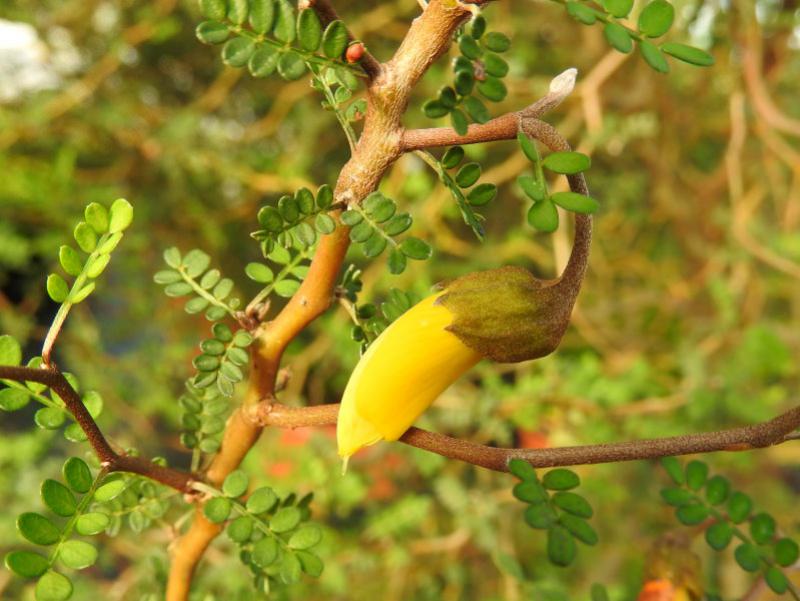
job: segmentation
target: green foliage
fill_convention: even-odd
[[[214,45],[222,44],[222,60],[229,66],[236,68],[247,67],[252,76],[259,78],[267,77],[276,71],[284,79],[288,81],[299,79],[312,67],[326,67],[336,71],[340,78],[351,80],[362,73],[360,69],[345,62],[343,56],[347,43],[347,32],[342,22],[334,21],[323,30],[318,16],[314,10],[307,8],[298,12],[287,0],[252,0],[248,1],[231,1],[227,11],[218,6],[207,7],[205,2],[201,2],[201,11],[207,19],[197,26],[196,35],[201,42]]]
[[[56,517],[51,517],[38,513],[28,512],[21,514],[17,521],[17,529],[26,540],[39,547],[51,547],[46,554],[32,551],[12,551],[5,556],[5,564],[12,572],[24,578],[38,578],[35,596],[38,601],[65,600],[72,595],[73,586],[69,577],[61,573],[57,569],[81,570],[90,567],[96,562],[98,555],[96,547],[85,540],[74,538],[74,535],[87,536],[97,535],[104,529],[101,524],[109,522],[108,513],[88,511],[96,491],[104,476],[102,472],[94,478],[88,465],[76,456],[67,460],[62,470],[67,485],[52,479],[46,479],[41,485],[41,495],[43,503]]]
[[[202,341],[200,345],[201,354],[193,358],[193,365],[198,372],[190,382],[196,388],[203,389],[216,385],[217,390],[224,396],[229,397],[233,395],[234,386],[245,378],[243,368],[249,363],[249,355],[246,349],[253,341],[252,336],[244,329],[233,331],[224,323],[220,322],[212,326],[213,337]]]
[[[309,506],[313,497],[310,493],[299,500],[293,493],[281,499],[269,486],[257,487],[244,499],[251,481],[244,471],[237,470],[227,476],[220,491],[203,485],[201,490],[211,497],[204,506],[204,514],[212,523],[225,524],[225,530],[229,539],[239,547],[239,558],[250,570],[256,590],[266,593],[282,585],[290,585],[299,581],[303,572],[314,578],[321,576],[323,568],[322,560],[312,551],[322,540],[322,532],[319,526],[311,522]]]
[[[638,43],[642,57],[649,66],[659,73],[669,73],[669,66],[664,55],[666,54],[685,63],[697,66],[710,66],[714,64],[714,58],[704,50],[677,42],[666,42],[658,46],[648,40],[661,37],[669,32],[674,22],[675,10],[672,4],[666,0],[650,0],[639,13],[636,31],[624,24],[633,6],[633,0],[603,0],[600,8],[586,4],[579,0],[551,0],[564,5],[568,14],[583,25],[604,24],[603,33],[609,45],[619,52],[628,53],[633,49],[634,42]]]
[[[509,463],[509,471],[521,480],[513,489],[514,496],[519,500],[529,505],[524,513],[524,519],[531,528],[545,530],[547,534],[547,554],[550,561],[554,566],[565,567],[571,565],[577,556],[577,541],[590,546],[597,544],[598,537],[595,531],[588,523],[594,512],[586,499],[575,492],[564,492],[580,486],[580,478],[571,470],[559,468],[548,471],[540,480],[531,465],[522,459],[511,459]]]
[[[181,435],[181,441],[184,446],[195,451],[194,464],[198,464],[200,459],[199,453],[214,453],[219,449],[221,434],[224,428],[225,420],[230,409],[230,401],[219,391],[219,385],[202,387],[195,386],[191,381],[186,384],[186,393],[180,397],[180,405],[183,411],[181,418],[181,426],[183,431]],[[229,381],[225,376],[220,375],[218,379],[225,379]]]
[[[575,213],[593,214],[599,207],[599,203],[591,197],[569,191],[549,194],[543,168],[558,174],[575,175],[587,170],[591,165],[591,159],[582,153],[574,152],[554,152],[541,160],[535,141],[530,139],[525,133],[519,132],[517,138],[523,152],[533,165],[533,175],[522,175],[517,178],[517,183],[528,198],[533,201],[527,216],[529,224],[540,231],[550,233],[558,228],[559,218],[556,206]]]
[[[677,458],[665,458],[661,462],[676,486],[663,489],[661,495],[664,501],[675,508],[675,514],[678,521],[687,526],[695,526],[710,521],[705,530],[705,542],[714,550],[720,552],[729,547],[734,538],[738,541],[733,555],[737,564],[746,572],[760,572],[770,588],[779,595],[789,588],[788,579],[780,568],[792,565],[800,554],[800,547],[791,537],[778,537],[776,522],[773,516],[763,511],[751,516],[753,504],[749,496],[739,491],[732,491],[728,480],[718,474],[708,479],[709,467],[705,462],[698,460],[690,461],[683,470]],[[749,519],[749,535],[740,525]]]
[[[391,274],[399,274],[405,270],[408,259],[425,261],[431,257],[432,250],[429,244],[421,239],[409,236],[398,242],[395,238],[409,229],[414,221],[409,213],[397,213],[396,203],[379,192],[373,192],[359,205],[353,205],[341,214],[341,222],[351,228],[349,235],[352,242],[361,246],[364,256],[370,259],[376,258],[389,248],[388,268]]]
[[[485,105],[475,94],[476,92],[485,99],[494,102],[501,102],[507,96],[507,89],[502,80],[509,72],[508,63],[498,54],[507,51],[510,47],[510,41],[504,34],[497,32],[486,32],[486,19],[481,15],[477,15],[470,22],[455,33],[455,39],[460,55],[452,63],[454,76],[453,85],[442,87],[437,97],[423,104],[422,109],[427,117],[433,119],[449,116],[453,129],[460,135],[466,134],[469,122],[485,123],[492,117]]]

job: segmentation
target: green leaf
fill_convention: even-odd
[[[390,274],[397,275],[403,273],[407,265],[407,261],[405,255],[401,253],[397,248],[393,248],[389,255],[387,263]]]
[[[289,51],[279,56],[277,67],[279,75],[287,81],[293,81],[300,78],[306,71],[306,65],[303,57],[293,51]]]
[[[312,577],[318,577],[322,574],[324,566],[322,560],[314,554],[307,551],[298,551],[296,555],[300,562],[303,571]]]
[[[333,218],[329,215],[324,213],[319,213],[315,219],[314,227],[321,234],[331,234],[335,230],[336,224]]]
[[[527,461],[517,458],[511,458],[508,463],[509,472],[522,480],[538,481],[536,472],[532,465]]]
[[[506,98],[507,93],[507,89],[504,83],[499,79],[488,75],[483,81],[479,82],[477,88],[480,94],[489,100],[495,102],[499,102]]]
[[[675,457],[665,457],[660,460],[662,468],[666,471],[673,481],[676,484],[680,485],[684,483],[684,473],[683,468],[679,460]]]
[[[449,147],[442,157],[441,164],[447,169],[451,169],[457,166],[463,159],[465,153],[462,147],[458,146]]]
[[[673,42],[669,42],[661,45],[660,49],[665,53],[687,63],[699,66],[709,66],[713,65],[715,61],[713,56],[701,49],[683,44]]]
[[[385,249],[387,245],[387,240],[383,236],[373,235],[364,243],[362,249],[366,258],[374,258],[380,255]]]
[[[133,219],[133,207],[125,198],[118,198],[111,205],[110,210],[108,231],[113,234],[121,232],[128,228]]]
[[[472,91],[475,84],[475,79],[474,74],[470,71],[462,70],[456,72],[454,82],[455,91],[461,96],[468,96]],[[451,106],[447,109],[450,110],[455,107]]]
[[[49,567],[49,561],[43,556],[37,553],[26,551],[12,551],[5,556],[5,564],[8,569],[17,575],[24,578],[35,578],[45,573]]]
[[[597,19],[597,13],[592,9],[576,1],[569,0],[565,3],[566,9],[568,14],[578,21],[586,25],[591,25],[595,23]]]
[[[220,271],[216,269],[212,269],[205,273],[200,281],[200,286],[204,289],[210,289],[216,285],[219,281],[221,277]]]
[[[92,486],[93,480],[91,472],[86,462],[77,457],[70,457],[64,464],[62,471],[63,477],[72,490],[82,494],[88,492]]]
[[[299,560],[294,553],[287,553],[283,556],[279,574],[281,581],[289,586],[299,581],[301,574],[302,568]]]
[[[706,484],[706,498],[711,505],[718,505],[726,501],[731,491],[731,486],[729,481],[723,476],[717,475],[708,480]]]
[[[26,391],[14,388],[4,388],[0,390],[0,410],[10,412],[19,410],[26,406],[30,400],[30,396]]]
[[[473,96],[467,96],[463,101],[463,105],[470,117],[477,123],[486,123],[491,119],[491,115],[485,105],[477,98]]]
[[[800,555],[800,549],[795,541],[789,538],[782,538],[774,544],[774,553],[776,562],[782,566],[787,567],[795,563]]]
[[[463,188],[467,188],[475,184],[480,177],[481,173],[481,167],[477,162],[472,162],[464,165],[459,169],[454,178],[459,187]]]
[[[314,52],[319,48],[322,38],[322,26],[319,18],[315,10],[308,8],[300,11],[297,21],[297,32],[300,45],[303,49],[310,52]]]
[[[295,12],[291,3],[286,0],[277,0],[277,12],[275,21],[273,27],[273,33],[276,39],[287,44],[291,43],[295,40],[296,34],[296,26]]]
[[[455,109],[450,113],[451,125],[458,135],[465,135],[468,130],[468,121],[466,116],[460,109]]]
[[[638,28],[640,32],[649,37],[653,38],[662,36],[669,30],[673,23],[674,19],[674,8],[667,0],[653,0],[641,12],[638,19]]]
[[[542,483],[545,488],[552,490],[568,490],[579,486],[580,482],[579,476],[569,469],[561,468],[557,468],[547,472],[542,479]]]
[[[103,205],[93,202],[86,206],[84,213],[86,222],[91,226],[98,235],[105,233],[107,231],[109,224],[109,214],[107,209]]]
[[[95,250],[97,243],[97,235],[92,227],[85,222],[79,222],[76,226],[73,232],[73,236],[81,250],[87,253],[91,253]]]
[[[98,502],[104,502],[111,501],[124,491],[126,487],[125,481],[121,479],[115,479],[106,482],[96,489],[94,496],[94,500]]]
[[[270,520],[269,525],[270,529],[276,533],[282,533],[287,532],[295,528],[301,520],[302,516],[300,510],[296,507],[289,506],[280,508]]]
[[[593,511],[589,503],[581,496],[574,493],[566,492],[558,492],[553,495],[552,500],[553,504],[559,508],[569,513],[578,517],[587,519],[593,517]]]
[[[68,245],[62,245],[59,250],[59,262],[66,273],[74,277],[79,275],[83,268],[83,262],[78,252]]]
[[[617,18],[623,18],[627,17],[633,7],[634,1],[632,0],[602,0],[603,7],[613,16]]]
[[[521,131],[517,133],[517,139],[524,154],[532,163],[539,163],[539,154],[535,146],[535,142],[528,137],[525,133]]]
[[[318,209],[328,209],[332,205],[334,198],[334,194],[332,189],[330,185],[326,184],[319,187],[317,193],[316,202]]]
[[[240,516],[229,523],[226,529],[226,531],[230,539],[240,544],[247,542],[251,537],[253,529],[253,519],[248,516]]]
[[[226,520],[230,513],[232,506],[231,501],[224,497],[214,497],[206,502],[203,509],[205,517],[213,523],[220,523]]]
[[[543,201],[535,202],[528,211],[527,218],[530,225],[535,228],[543,232],[548,233],[555,231],[558,227],[559,219],[555,204],[548,199]]]
[[[532,504],[542,503],[548,500],[548,494],[538,481],[539,480],[529,479],[521,482],[515,485],[512,491],[513,495],[518,499],[524,502]]]
[[[603,29],[603,34],[610,46],[622,53],[630,53],[633,47],[633,41],[630,34],[626,28],[614,22],[608,22]]]
[[[223,482],[222,491],[226,496],[235,498],[244,494],[247,490],[249,483],[249,479],[246,473],[241,470],[235,470],[228,475]]]
[[[74,294],[71,300],[72,304],[77,304],[83,301],[93,292],[95,288],[95,282],[90,282],[81,288],[78,292]]]
[[[65,415],[63,410],[55,407],[47,407],[37,410],[34,416],[34,420],[37,426],[43,429],[56,429],[62,426],[65,420]]]
[[[560,523],[578,540],[587,545],[593,546],[599,541],[598,536],[593,528],[582,518],[571,515],[561,515],[559,519]]]
[[[176,269],[180,267],[182,258],[179,250],[175,247],[171,247],[164,251],[163,256],[165,263],[170,267]]]
[[[65,280],[60,276],[56,274],[50,274],[47,279],[46,283],[46,287],[48,295],[54,302],[59,303],[65,302],[69,294],[69,288]]]
[[[549,559],[554,565],[565,567],[570,565],[575,559],[577,552],[577,548],[574,540],[572,536],[564,527],[556,525],[548,529],[547,536],[547,551]]]
[[[689,488],[696,491],[701,489],[705,485],[709,470],[708,465],[704,462],[697,460],[693,460],[687,464],[685,472],[686,474],[686,483]]]
[[[60,516],[68,517],[73,515],[77,508],[77,503],[73,493],[64,485],[52,479],[47,479],[42,483],[41,490],[41,496],[44,504],[56,514]]]
[[[48,571],[38,580],[35,590],[35,595],[36,601],[64,601],[72,596],[73,586],[70,580],[66,576],[54,571]]]
[[[656,71],[662,73],[669,73],[669,66],[661,51],[652,43],[646,40],[639,40],[639,50],[644,60]]]
[[[184,256],[181,264],[185,271],[187,276],[191,278],[195,278],[201,275],[210,265],[210,257],[204,252],[198,249],[191,250]]]
[[[523,191],[531,200],[538,201],[543,201],[546,197],[546,192],[544,187],[541,182],[537,181],[534,177],[527,175],[522,175],[517,178],[517,183]]]
[[[246,507],[248,511],[254,514],[259,514],[269,511],[274,507],[278,500],[277,496],[271,488],[267,487],[261,487],[252,492],[246,503]]]
[[[92,545],[86,542],[78,540],[68,540],[62,544],[59,549],[58,556],[59,560],[67,567],[78,570],[84,569],[91,566],[96,562],[98,553],[96,548]]]
[[[557,173],[564,174],[575,174],[585,171],[591,167],[591,160],[588,156],[578,152],[573,152],[556,152],[549,155],[542,161],[542,165],[546,168]]]
[[[760,555],[758,549],[750,543],[744,543],[735,548],[734,555],[736,561],[743,570],[750,572],[758,571],[760,564]]]
[[[86,266],[86,276],[93,279],[100,276],[103,271],[104,271],[110,260],[110,254],[95,254],[89,261]]]
[[[99,512],[91,512],[80,516],[76,521],[75,528],[78,533],[85,536],[89,536],[98,534],[104,531],[108,526],[110,522],[110,518],[107,514]]]
[[[408,237],[401,242],[398,249],[407,257],[416,260],[426,260],[430,258],[432,254],[432,249],[428,243],[420,239],[413,237]]]
[[[489,50],[493,52],[497,52],[501,53],[506,51],[510,48],[511,42],[509,38],[506,35],[499,32],[489,32],[483,39],[484,46]]]
[[[322,533],[319,527],[315,525],[307,525],[303,526],[293,533],[289,540],[288,544],[290,548],[298,550],[306,550],[318,544],[322,538]]]
[[[228,0],[228,8],[227,15],[228,19],[237,25],[242,25],[247,19],[249,7],[248,4],[248,0]]]
[[[391,218],[383,227],[385,233],[390,236],[396,236],[408,230],[414,221],[408,213],[401,213]]]
[[[450,112],[450,109],[443,104],[437,99],[429,100],[423,104],[422,109],[426,117],[433,119],[444,117]]]
[[[716,551],[720,551],[726,548],[730,542],[733,536],[733,530],[727,521],[722,521],[713,524],[706,529],[705,535],[705,539],[708,545]]]
[[[21,347],[17,340],[12,335],[4,334],[0,336],[0,365],[17,366],[21,363],[22,357],[22,352]]]
[[[482,183],[471,190],[467,196],[467,200],[471,206],[483,206],[487,204],[496,197],[497,191],[496,185],[489,183]]]
[[[195,35],[203,43],[212,45],[219,44],[227,40],[230,33],[227,25],[218,21],[211,20],[202,22],[195,28]]]
[[[597,211],[599,207],[598,201],[591,197],[581,194],[569,191],[564,191],[551,194],[551,200],[557,205],[567,210],[583,214],[591,214]]]
[[[255,49],[255,45],[252,39],[242,36],[238,36],[227,41],[224,45],[222,51],[222,59],[224,63],[231,67],[237,68],[242,67],[247,64]]]
[[[678,507],[676,510],[676,517],[683,525],[694,525],[699,524],[704,521],[709,517],[709,509],[704,505],[700,503],[691,503]]]
[[[276,69],[280,55],[276,49],[270,46],[264,45],[254,52],[250,57],[248,61],[248,70],[254,77],[261,78],[267,77],[273,73]],[[261,212],[259,212],[259,221],[261,221]],[[280,216],[275,209],[278,218]],[[282,226],[282,219],[279,225]]]
[[[270,566],[275,562],[278,556],[279,549],[278,544],[274,538],[270,537],[266,537],[257,542],[254,546],[252,552],[253,561],[259,566],[263,568]]]
[[[504,59],[497,55],[492,53],[487,53],[483,60],[485,70],[487,74],[495,77],[502,78],[506,76],[509,70],[508,64]]]
[[[549,529],[556,522],[558,518],[555,512],[549,504],[545,502],[541,502],[529,506],[524,513],[524,519],[529,526],[536,529]]]
[[[196,297],[191,299],[185,304],[184,309],[187,313],[191,314],[195,314],[200,312],[206,309],[209,304],[209,300],[201,297]]]
[[[245,270],[247,277],[256,282],[267,284],[274,280],[274,275],[272,270],[267,266],[261,263],[251,262],[246,265]]]
[[[678,507],[696,502],[697,498],[692,493],[681,488],[673,487],[675,488],[666,488],[661,490],[661,495],[665,502],[673,506]]]
[[[774,518],[768,514],[763,512],[753,516],[750,522],[750,532],[754,541],[759,544],[765,544],[771,541],[775,534],[776,524]]]
[[[323,34],[322,43],[322,50],[326,57],[333,59],[340,59],[348,44],[348,35],[346,27],[342,21],[336,20],[330,23],[326,28]]]
[[[226,0],[199,0],[200,8],[202,15],[210,19],[223,20],[227,17],[227,4]]]
[[[273,0],[250,0],[250,6],[249,21],[251,26],[254,31],[260,34],[266,33],[271,30],[275,16],[275,5]]]
[[[18,530],[23,537],[32,543],[44,546],[51,545],[57,542],[60,538],[60,531],[52,521],[40,514],[32,512],[24,512],[18,518],[16,524]]]
[[[467,34],[462,34],[459,40],[459,49],[464,56],[472,60],[476,60],[480,59],[483,53],[474,38]]]
[[[780,595],[786,592],[789,588],[789,580],[779,568],[773,566],[768,568],[764,575],[765,581],[771,590]]]

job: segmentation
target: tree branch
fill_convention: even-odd
[[[179,491],[188,493],[192,492],[191,483],[196,479],[192,474],[175,469],[158,465],[144,458],[119,454],[114,451],[102,433],[78,394],[61,372],[56,367],[48,367],[41,369],[10,366],[0,366],[0,380],[4,379],[20,382],[36,382],[46,385],[62,399],[66,408],[86,435],[92,449],[109,472],[128,472],[137,474],[159,482]]]
[[[533,467],[542,468],[631,461],[681,455],[722,451],[741,451],[767,447],[796,439],[792,434],[800,425],[800,405],[766,422],[719,431],[652,439],[546,449],[523,449],[491,447],[412,427],[400,438],[400,442],[453,459],[462,461],[491,470],[506,472],[509,459],[518,458],[528,461]],[[273,404],[270,409],[259,414],[259,421],[265,425],[288,428],[329,425],[336,424],[339,406],[335,404],[299,408]]]
[[[546,113],[559,105],[573,91],[577,73],[576,69],[570,68],[553,79],[547,95],[521,110],[503,115],[482,124],[469,124],[466,135],[460,135],[450,127],[404,130],[402,140],[402,150],[406,152],[427,148],[478,143],[514,139],[524,122],[538,119]]]
[[[330,22],[341,19],[330,1],[331,0],[305,0],[306,4],[316,12],[322,22],[323,26],[327,26]],[[381,64],[375,57],[365,50],[365,51],[359,62],[367,75],[370,81],[375,79],[381,74]],[[348,29],[348,37],[351,42],[357,40]]]

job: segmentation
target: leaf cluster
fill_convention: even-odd
[[[766,512],[754,512],[753,500],[745,493],[734,489],[728,479],[721,475],[709,476],[708,464],[699,460],[690,461],[684,468],[679,460],[673,457],[663,458],[661,463],[675,485],[661,490],[662,499],[675,509],[675,518],[684,525],[693,526],[706,523],[705,540],[709,547],[719,552],[725,550],[737,538],[734,557],[737,564],[747,572],[760,573],[769,587],[778,594],[786,592],[792,585],[782,569],[793,565],[800,556],[800,548],[794,539],[779,535],[774,517]]]
[[[485,206],[494,199],[497,193],[497,185],[490,183],[483,183],[475,185],[482,173],[482,168],[478,162],[468,162],[462,165],[465,153],[461,146],[454,146],[447,149],[438,163],[437,170],[440,180],[446,187],[455,201],[464,221],[472,230],[479,240],[483,240],[485,233],[483,225],[484,217],[480,214],[475,212],[472,208]],[[457,168],[455,175],[448,172]]]
[[[559,468],[548,471],[540,481],[534,468],[526,461],[519,459],[511,459],[508,464],[510,472],[522,481],[513,488],[513,493],[516,498],[528,504],[524,514],[525,521],[530,527],[547,531],[547,552],[549,560],[556,566],[565,567],[571,565],[577,556],[577,542],[592,546],[598,542],[598,536],[588,521],[593,515],[593,508],[583,496],[571,491],[580,485],[579,476],[569,469]]]

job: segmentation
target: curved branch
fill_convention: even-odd
[[[800,426],[800,405],[766,422],[752,425],[718,431],[661,438],[545,449],[521,449],[492,447],[412,427],[399,440],[414,447],[491,470],[505,472],[510,458],[521,458],[537,468],[544,468],[652,459],[661,457],[723,451],[741,451],[767,447],[796,439],[792,432]],[[297,408],[274,404],[258,417],[264,425],[288,428],[329,425],[336,424],[339,404]]]
[[[137,474],[159,482],[181,492],[192,493],[191,483],[196,479],[192,474],[175,469],[158,465],[144,458],[119,454],[114,451],[85,406],[77,392],[58,369],[51,367],[41,369],[10,366],[0,366],[0,380],[4,379],[20,382],[35,382],[46,385],[62,399],[66,408],[86,435],[92,448],[108,472],[128,472]]]

